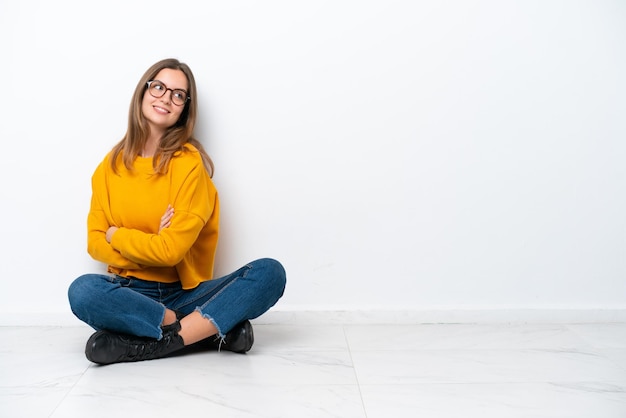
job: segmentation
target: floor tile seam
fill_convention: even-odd
[[[346,332],[346,328],[345,324],[342,328],[343,333],[346,345],[348,349],[348,353],[355,380],[362,409],[365,417],[367,417],[367,410],[363,395],[361,388],[359,376],[355,364],[347,333]]]
[[[527,381],[433,381],[429,382],[387,383],[360,383],[361,388],[378,387],[397,387],[420,386],[471,386],[518,386],[541,385],[560,387],[570,387],[576,385],[611,385],[623,389],[619,391],[599,391],[597,392],[622,393],[626,393],[626,381],[621,382],[606,380],[576,380],[572,381],[556,380],[548,380],[534,381],[531,380]]]
[[[23,384],[7,385],[0,385],[0,391],[5,390],[18,389],[33,390],[37,391],[58,390],[71,390],[75,386],[76,382],[69,384],[65,385],[61,384],[57,384],[49,386],[41,386],[38,381],[34,383]]]
[[[322,381],[313,383],[308,382],[282,383],[268,382],[262,381],[262,388],[309,387],[357,387],[358,383],[355,381],[351,383],[339,383],[327,381],[322,383]],[[243,378],[241,382],[219,382],[219,388],[233,388],[233,389],[250,387],[259,388],[259,382],[245,381]],[[150,389],[170,389],[175,388],[198,387],[197,382],[185,383],[169,383],[155,384],[151,383]],[[114,382],[109,383],[99,383],[98,388],[104,389],[112,387],[119,388],[121,384]],[[70,389],[75,390],[95,387],[91,384],[84,384]],[[145,388],[145,383],[150,379],[144,379],[141,381],[137,381],[136,386]],[[128,388],[136,387],[133,385],[127,384],[123,387]]]
[[[330,352],[344,352],[344,353],[349,351],[349,347],[339,348],[331,348],[321,347],[319,348],[293,349],[286,349],[270,350],[262,352],[257,352],[257,353],[265,355],[281,354],[302,353]]]
[[[407,379],[407,381],[381,382],[360,382],[359,385],[363,389],[370,386],[395,386],[402,387],[424,385],[422,386],[437,385],[482,385],[486,386],[491,385],[546,385],[563,387],[567,386],[596,384],[603,385],[607,384],[619,387],[624,389],[624,393],[626,393],[626,382],[621,382],[613,380],[574,380],[552,379],[545,380],[523,379],[504,379],[482,380],[441,380],[437,379],[429,380],[415,380]]]
[[[507,379],[493,380],[459,380],[455,381],[447,380],[435,380],[380,382],[361,382],[357,381],[350,383],[320,382],[314,383],[279,383],[263,382],[263,388],[283,388],[287,387],[292,388],[297,387],[304,388],[309,387],[313,388],[338,387],[354,387],[358,389],[360,394],[362,388],[373,387],[392,386],[405,387],[409,386],[454,385],[462,386],[473,385],[479,386],[502,385],[517,386],[526,385],[546,385],[563,387],[567,387],[577,385],[610,385],[624,389],[620,392],[626,393],[626,380],[621,381],[609,379],[605,380],[589,379],[574,380],[558,379],[537,380],[533,379],[521,379],[517,380]],[[232,383],[220,383],[219,387],[222,389],[239,389],[249,387],[258,387],[258,383]],[[161,384],[150,386],[154,389],[167,389],[176,388],[197,387],[197,384],[191,383],[183,383],[181,384]],[[66,388],[63,400],[75,390],[91,386],[88,385],[75,388]],[[119,387],[117,384],[105,385],[99,386],[105,389],[110,386]],[[137,385],[144,385],[141,381]]]
[[[64,394],[62,398],[59,401],[54,407],[51,412],[49,416],[54,416],[54,415],[60,406],[67,400],[70,395],[76,388],[79,383],[84,377],[87,372],[92,366],[93,365],[88,365],[84,369],[80,375],[73,383]]]
[[[262,381],[262,387],[269,387],[277,388],[288,387],[345,387],[358,386],[358,382],[347,383],[325,382],[320,382],[312,383],[308,382],[304,383],[275,383]],[[249,382],[242,380],[242,382],[235,383],[233,382],[219,382],[219,388],[227,388],[231,387],[235,388],[250,387],[259,387],[259,383]],[[197,383],[169,384],[164,383],[150,386],[156,388],[170,388],[174,387],[178,388],[185,387],[197,387]]]
[[[493,348],[489,347],[483,348],[451,348],[448,347],[444,348],[378,348],[356,349],[351,349],[350,353],[384,352],[407,352],[481,352],[530,352],[543,353],[566,354],[590,354],[605,357],[605,355],[600,351],[603,349],[595,349],[591,350],[574,348],[556,348],[552,347],[540,348],[535,347],[513,348]]]

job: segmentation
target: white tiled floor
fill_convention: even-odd
[[[403,417],[558,418],[626,418],[626,324],[518,325],[355,325],[320,327],[299,327],[283,325],[255,325],[256,344],[248,354],[205,352],[146,362],[96,366],[86,360],[83,353],[84,345],[92,330],[86,327],[0,327],[0,417],[14,418],[61,417],[259,417],[329,417],[392,418]]]

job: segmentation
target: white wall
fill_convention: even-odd
[[[288,272],[288,291],[273,311],[326,310],[626,309],[626,163],[626,4],[618,0],[558,1],[206,1],[71,1],[1,0],[0,5],[0,137],[2,141],[1,273],[0,311],[5,323],[23,314],[45,318],[69,314],[65,289],[78,274],[102,270],[87,254],[85,224],[90,194],[90,176],[97,163],[125,132],[128,106],[135,84],[147,67],[163,57],[176,57],[192,66],[198,83],[201,120],[197,132],[217,164],[215,182],[220,191],[223,211],[218,273],[226,273],[252,258],[270,256],[282,260]]]

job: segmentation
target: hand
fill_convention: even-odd
[[[106,241],[109,243],[111,243],[111,241],[113,234],[117,231],[118,227],[114,226],[110,226],[112,227],[109,227],[106,233]]]
[[[172,206],[170,205],[169,204],[164,214],[161,218],[160,226],[159,229],[159,233],[164,229],[170,226],[171,224],[171,220],[174,214],[174,210]]]

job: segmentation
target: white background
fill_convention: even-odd
[[[197,133],[216,163],[215,181],[222,200],[222,232],[216,273],[224,274],[255,258],[269,256],[284,262],[289,287],[274,311],[562,309],[626,309],[626,98],[626,3],[622,1],[340,1],[72,1],[0,0],[0,119],[2,199],[0,207],[1,273],[0,312],[5,318],[34,315],[39,319],[70,314],[65,290],[78,274],[103,270],[86,252],[86,226],[91,174],[104,155],[125,134],[129,102],[137,81],[148,67],[162,58],[175,57],[189,64],[197,77],[200,118]]]

